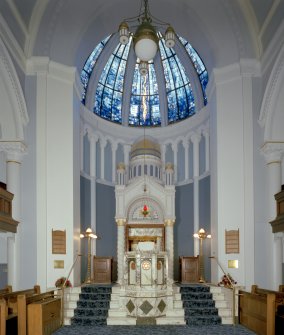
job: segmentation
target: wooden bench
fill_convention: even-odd
[[[5,287],[6,288],[0,290],[0,298],[3,294],[4,295],[8,293],[11,293],[12,291],[12,286],[8,285]]]
[[[275,291],[258,288],[257,284],[252,286],[251,292],[239,291],[239,322],[243,325],[260,335],[275,335],[275,324],[276,312],[279,305],[284,305],[284,294],[282,285],[279,287],[279,291]]]
[[[25,296],[19,298],[19,313],[18,320],[24,326],[24,318],[26,318],[26,323],[28,332],[28,335],[47,335],[51,334],[61,327],[61,296],[54,295],[54,291],[50,291],[36,296],[30,297],[25,298]],[[26,335],[26,333],[22,333],[17,335]]]
[[[6,324],[7,320],[10,320],[17,317],[18,315],[18,298],[20,295],[31,296],[38,294],[40,294],[40,286],[36,285],[35,284],[34,288],[25,290],[10,292],[10,288],[7,288],[8,292],[6,293],[2,293],[0,297],[0,335],[6,335]]]

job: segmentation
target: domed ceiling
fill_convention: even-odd
[[[82,101],[93,112],[105,119],[121,124],[132,126],[156,126],[167,125],[187,118],[193,115],[207,103],[206,88],[208,81],[208,73],[204,64],[197,52],[185,38],[176,35],[176,44],[174,48],[167,48],[162,32],[157,31],[159,51],[153,61],[149,62],[147,75],[141,75],[139,69],[139,61],[132,49],[133,40],[131,36],[126,46],[118,42],[117,34],[110,35],[100,42],[94,49],[85,64],[81,74],[81,79],[84,86]]]

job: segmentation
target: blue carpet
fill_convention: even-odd
[[[79,334],[88,335],[114,335],[112,334],[121,335],[190,335],[251,335],[256,334],[240,325],[233,326],[231,325],[223,325],[201,326],[81,326],[77,326],[65,326],[61,328],[52,334],[61,335],[81,335]]]

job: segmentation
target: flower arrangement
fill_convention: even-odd
[[[60,278],[56,280],[55,285],[58,288],[62,288],[65,282],[65,287],[72,287],[72,285],[70,281],[71,280],[67,280],[66,282],[66,277],[60,277]]]
[[[224,275],[223,276],[221,280],[218,284],[218,286],[231,287],[233,287],[231,286],[238,283],[232,278],[232,276],[228,273]]]

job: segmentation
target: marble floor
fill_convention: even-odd
[[[97,334],[102,335],[114,335],[112,334],[121,335],[189,335],[247,335],[251,335],[256,334],[240,325],[215,325],[213,326],[64,326],[52,334],[57,335],[93,335]]]

